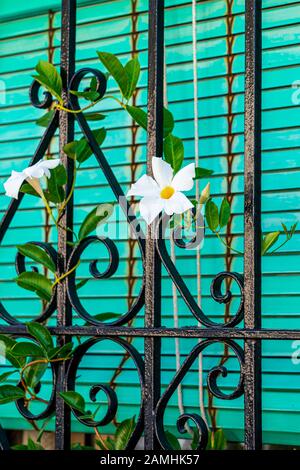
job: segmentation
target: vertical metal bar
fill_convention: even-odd
[[[152,175],[152,156],[162,156],[163,132],[163,99],[164,53],[164,0],[149,0],[149,25],[148,48],[148,133],[147,156],[147,166],[148,174]],[[155,408],[160,395],[161,384],[160,379],[161,338],[147,337],[145,343],[145,449],[152,450],[159,447],[155,434]],[[155,239],[155,221],[147,230],[145,265],[145,327],[160,327],[161,321],[161,262],[156,250]]]
[[[62,0],[61,46],[61,73],[63,80],[63,98],[66,105],[68,100],[67,91],[67,86],[75,70],[75,42],[76,20],[76,0]],[[56,409],[56,449],[61,450],[70,448],[70,410],[65,405],[60,396],[60,392],[66,390],[66,365],[63,363],[59,365],[57,384]],[[66,189],[68,194],[73,178],[73,163],[62,150],[66,143],[74,140],[74,119],[72,114],[64,112],[60,112],[60,135],[59,139],[60,149],[60,158],[67,171],[68,177],[68,184]],[[63,327],[71,325],[72,321],[72,309],[67,296],[66,285],[64,281],[58,286],[57,309],[57,325]],[[70,253],[70,245],[67,243],[72,241],[72,232],[64,229],[66,228],[60,228],[58,238],[59,268],[60,272],[66,272],[68,260]],[[73,223],[73,198],[71,198],[65,211],[60,221],[60,226],[72,229]],[[60,345],[63,345],[71,339],[64,336],[59,338]]]
[[[261,60],[261,0],[247,0],[245,16],[246,26],[246,53],[245,102],[245,167],[244,171],[245,181],[245,206],[244,210],[245,254],[244,258],[245,288],[245,328],[256,329],[261,328]],[[245,340],[245,446],[246,450],[259,449],[262,443],[261,375],[261,340]]]

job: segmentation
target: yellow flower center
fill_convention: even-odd
[[[175,192],[174,188],[170,186],[167,186],[163,188],[160,193],[160,197],[164,199],[170,199],[173,195]]]

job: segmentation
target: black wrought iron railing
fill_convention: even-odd
[[[50,302],[38,319],[41,323],[57,310],[57,325],[49,329],[60,345],[64,345],[74,336],[85,338],[68,365],[64,362],[53,366],[53,391],[47,407],[38,418],[45,418],[55,411],[56,421],[56,449],[68,449],[70,445],[70,410],[60,396],[60,392],[75,389],[78,365],[85,354],[94,344],[107,338],[119,344],[133,360],[139,376],[142,400],[136,427],[127,445],[127,449],[133,449],[143,434],[146,449],[171,448],[164,430],[164,414],[170,399],[200,353],[213,343],[225,343],[239,361],[240,377],[235,390],[229,394],[222,392],[218,385],[218,376],[227,374],[224,365],[209,370],[207,382],[210,393],[221,399],[231,400],[244,395],[244,409],[245,449],[259,449],[262,443],[261,374],[261,340],[300,339],[300,331],[261,329],[261,245],[260,241],[261,225],[260,191],[261,171],[260,165],[261,137],[261,2],[257,0],[246,0],[246,14],[245,147],[244,170],[245,181],[244,194],[245,245],[244,274],[225,272],[217,274],[212,284],[211,293],[213,299],[220,303],[229,303],[231,296],[230,292],[222,293],[223,282],[230,277],[239,287],[240,301],[236,312],[227,323],[219,324],[209,319],[191,294],[188,287],[170,258],[159,228],[151,224],[145,241],[137,234],[140,249],[143,256],[144,282],[141,291],[129,310],[116,321],[105,325],[94,319],[82,305],[75,286],[75,275],[67,278],[59,285]],[[164,0],[149,0],[148,110],[148,172],[151,173],[151,157],[162,155],[163,129],[164,27]],[[72,183],[73,163],[62,150],[66,143],[73,140],[75,118],[89,143],[117,199],[123,201],[123,210],[128,216],[128,206],[120,185],[91,131],[82,113],[73,114],[57,110],[34,155],[32,164],[43,157],[56,130],[60,132],[60,156]],[[75,72],[76,0],[62,0],[61,72],[64,82],[64,100],[71,108],[79,110],[78,99],[67,93],[69,89],[78,90],[81,80],[89,73],[96,77],[100,94],[106,90],[106,77],[96,69],[83,69]],[[202,327],[167,328],[161,326],[161,270],[163,264],[190,311]],[[196,338],[200,341],[189,354],[164,392],[161,392],[161,338]],[[43,247],[55,262],[60,260],[59,271],[64,272],[73,268],[86,248],[96,237],[85,238],[74,251],[71,247],[72,231],[59,230],[58,252],[45,243]],[[199,431],[198,449],[205,449],[208,437],[208,428],[200,415],[184,413],[177,421],[178,430],[183,433],[186,423],[191,420]],[[104,384],[95,386],[90,392],[93,397],[101,389],[108,398],[108,411],[98,424],[105,425],[112,421],[116,413],[117,403],[116,391]],[[26,329],[0,304],[0,315],[6,324],[0,326],[0,332],[20,336],[26,335]],[[108,239],[104,242],[110,256],[109,268],[103,273],[91,272],[97,278],[113,276],[118,264],[118,252],[114,243]],[[22,198],[12,202],[1,224],[0,242],[5,235]],[[30,91],[32,104],[39,108],[48,108],[50,99],[48,95],[42,103],[39,98],[39,85],[35,81]],[[71,197],[60,225],[72,228],[73,201]],[[127,325],[136,315],[145,305],[145,322],[142,328]],[[127,338],[142,338],[144,342],[144,358]],[[72,310],[87,321],[88,326],[73,326],[72,321]],[[19,412],[29,419],[34,418],[27,409],[18,404]],[[20,256],[17,260],[17,270],[25,270],[24,261]],[[74,412],[80,422],[89,426],[90,422]],[[129,214],[128,221],[134,227],[135,217]],[[5,449],[8,444],[3,435],[2,445]]]

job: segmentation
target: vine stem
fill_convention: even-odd
[[[224,246],[229,249],[233,251],[238,254],[243,255],[243,253],[233,248],[224,241],[220,235],[219,232],[215,232],[217,231],[213,232]]]
[[[76,156],[75,154],[74,162],[73,179],[71,188],[67,197],[59,209],[58,216],[58,221],[59,221],[65,208],[70,200],[74,192],[76,183],[77,171],[78,171],[80,167],[80,163],[76,169]]]
[[[52,289],[62,280],[68,276],[77,269],[80,264],[80,259],[77,264],[71,269],[65,273],[61,276],[56,278],[55,282],[52,285]]]
[[[105,450],[109,450],[106,444],[101,435],[96,427],[94,427],[94,430],[97,438],[101,444],[104,448]]]

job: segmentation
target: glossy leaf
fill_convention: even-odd
[[[68,391],[66,392],[61,392],[60,395],[68,406],[83,413],[85,412],[85,401],[82,395],[74,391]]]
[[[23,183],[23,184],[20,189],[20,192],[34,196],[40,198],[40,196],[35,190],[29,183]]]
[[[32,389],[34,389],[38,384],[40,382],[46,371],[48,366],[48,363],[44,362],[39,362],[41,363],[36,363],[26,368],[23,374],[23,375],[26,385]],[[28,359],[28,363],[36,361],[40,359],[43,361],[44,357],[33,357]]]
[[[50,270],[51,272],[55,272],[56,268],[55,264],[48,254],[41,248],[38,246],[31,243],[27,243],[22,245],[17,245],[17,249],[22,255],[42,264],[44,266]]]
[[[41,324],[36,322],[29,322],[31,323],[27,323],[27,330],[30,335],[34,337],[43,348],[44,350],[48,352],[50,350],[54,347],[53,340],[51,335],[47,328]]]
[[[64,186],[67,182],[67,175],[65,167],[63,165],[59,165],[51,171],[51,176],[47,180],[47,191],[45,194],[48,200],[56,204],[63,202],[65,198]]]
[[[127,75],[125,70],[123,66],[119,60],[116,56],[110,53],[105,52],[97,51],[98,56],[100,60],[117,83],[124,98],[126,95],[128,83],[127,80]]]
[[[58,358],[67,358],[70,354],[71,353],[73,348],[73,343],[71,342],[69,342],[64,345],[65,346],[60,347],[56,347],[49,351],[49,359]]]
[[[70,93],[78,97],[79,98],[83,98],[88,101],[94,102],[98,100],[100,96],[98,92],[90,90],[91,91],[80,91],[70,90]]]
[[[175,174],[179,171],[182,165],[184,157],[184,148],[183,143],[181,139],[170,134],[164,139],[163,147],[165,159],[172,167]]]
[[[229,221],[230,217],[231,211],[229,203],[226,198],[223,198],[220,209],[219,218],[219,222],[220,228],[221,228],[227,225]]]
[[[167,430],[165,433],[166,437],[173,451],[174,450],[181,450],[181,447],[179,441],[176,436]]]
[[[87,160],[93,153],[93,152],[86,138],[84,137],[78,141],[74,141],[69,143],[64,146],[63,150],[70,158],[75,159],[81,164]],[[92,132],[99,146],[101,146],[106,136],[106,131],[103,127],[99,129]]]
[[[140,74],[140,64],[138,58],[133,58],[135,59],[131,59],[125,66],[124,68],[127,76],[127,88],[125,96],[125,97],[128,101],[132,96],[136,88],[137,84]]]
[[[27,447],[29,451],[33,451],[31,450],[38,451],[45,450],[43,446],[39,443],[38,442],[34,442],[29,436]]]
[[[213,433],[211,431],[209,434],[208,444],[207,445],[206,450],[225,450],[227,446],[226,436],[225,435],[223,429],[219,429]]]
[[[142,109],[135,106],[126,105],[126,109],[127,111],[136,123],[142,127],[143,129],[147,130],[147,113],[143,110]],[[165,108],[164,107],[163,116],[163,125],[164,127],[163,131],[164,137],[166,137],[173,131],[174,125],[174,119],[172,113]]]
[[[210,199],[211,200],[208,200],[205,206],[205,215],[208,227],[214,232],[218,228],[219,224],[219,219],[218,208],[214,202]]]
[[[62,94],[62,81],[61,77],[54,66],[50,63],[45,61],[40,60],[37,65],[36,68],[37,75],[33,75],[33,78],[46,88],[61,104],[62,100],[61,96]]]
[[[262,253],[260,254],[264,255],[268,252],[273,245],[277,242],[281,232],[277,231],[276,232],[272,232],[267,234],[268,235],[263,236],[262,241]]]
[[[102,120],[106,118],[106,115],[99,113],[93,112],[89,112],[91,113],[84,113],[84,116],[87,121],[98,121]]]
[[[11,371],[3,373],[0,376],[0,384],[4,383],[5,382],[6,382],[9,377],[17,372],[18,371]]]
[[[135,421],[135,417],[132,417],[134,418],[124,420],[124,421],[120,423],[116,431],[115,438],[115,450],[124,450],[134,430],[136,425]]]
[[[48,127],[48,126],[52,120],[54,116],[55,112],[55,110],[50,110],[37,120],[36,123],[39,126],[44,127]]]
[[[167,137],[173,131],[174,127],[174,120],[173,116],[171,112],[165,108],[164,107],[163,114],[163,131],[164,137]]]
[[[26,357],[30,356],[35,357],[42,357],[44,356],[44,352],[42,348],[37,345],[33,343],[27,342],[18,342],[13,348],[11,351],[15,356],[19,356]]]
[[[50,280],[45,276],[39,273],[35,272],[22,272],[16,279],[16,283],[21,287],[28,290],[35,292],[40,298],[49,302],[52,296],[52,285]]]
[[[199,179],[206,178],[212,175],[215,172],[212,170],[199,167],[196,167],[195,170],[195,178],[193,179]]]
[[[147,130],[147,113],[143,110],[142,109],[135,106],[126,105],[126,109],[129,114],[136,123],[144,129]]]
[[[114,208],[113,204],[102,204],[92,210],[86,217],[83,222],[80,228],[78,235],[79,240],[81,240],[87,236],[94,231],[95,231],[98,226],[99,225],[106,222],[113,212]]]
[[[4,404],[16,401],[17,400],[25,397],[25,395],[24,391],[20,388],[16,386],[10,385],[4,385],[0,386],[0,404]]]

